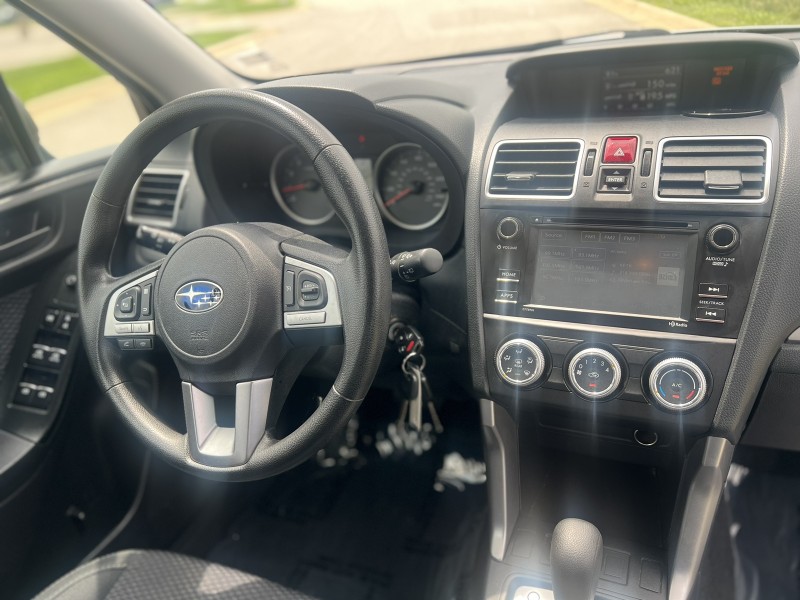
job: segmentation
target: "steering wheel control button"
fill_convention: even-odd
[[[148,318],[152,316],[152,283],[148,283],[142,286],[141,307],[140,314],[142,318]]]
[[[620,390],[623,376],[623,368],[619,358],[606,349],[595,347],[588,347],[576,352],[570,360],[567,369],[567,378],[573,392],[585,399],[597,401],[608,399]]]
[[[139,286],[134,286],[120,293],[116,301],[114,309],[114,317],[119,320],[136,320],[139,315],[139,300],[140,290]]]
[[[650,395],[657,405],[669,411],[686,411],[697,407],[707,398],[709,389],[708,379],[703,368],[693,360],[681,357],[671,357],[660,361],[653,367],[647,380]]]
[[[514,217],[504,217],[499,222],[497,228],[497,234],[499,239],[505,241],[510,241],[516,239],[521,233],[523,229],[522,221]]]
[[[117,334],[129,334],[133,332],[133,323],[115,323],[114,326],[114,332]]]
[[[611,193],[630,193],[631,187],[633,176],[633,167],[604,167],[600,169],[600,174],[598,184],[598,192]]]
[[[602,162],[608,164],[630,164],[634,163],[637,152],[638,138],[634,136],[616,136],[607,138],[604,149],[603,160]]]
[[[118,345],[121,350],[135,350],[134,340],[133,338],[118,339]]]
[[[706,283],[699,283],[698,295],[703,298],[728,298],[728,284]]]
[[[323,278],[317,274],[306,270],[299,273],[297,284],[299,293],[298,298],[298,305],[304,310],[321,308],[325,306],[327,300]]]
[[[286,323],[291,326],[296,325],[311,325],[324,324],[326,320],[326,313],[323,311],[317,311],[313,312],[297,312],[286,314]]]
[[[725,324],[726,314],[726,310],[721,308],[716,308],[698,307],[696,310],[695,320],[699,322],[704,322],[721,324]]]
[[[295,305],[295,272],[291,270],[284,270],[283,291],[283,304],[288,307]]]
[[[535,343],[525,338],[516,338],[508,341],[501,345],[497,351],[495,364],[498,374],[504,382],[516,387],[529,387],[536,383],[542,376],[545,370],[546,362],[543,350]]]
[[[706,243],[709,248],[718,253],[723,254],[731,252],[738,246],[740,239],[740,235],[738,229],[732,225],[723,223],[715,225],[709,229],[706,235]]]

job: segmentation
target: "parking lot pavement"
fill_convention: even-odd
[[[188,31],[250,29],[248,33],[212,47],[208,50],[228,65],[256,79],[269,79],[303,73],[324,72],[368,65],[376,65],[499,48],[532,44],[546,40],[587,35],[603,31],[659,27],[675,30],[700,27],[702,23],[632,0],[405,0],[299,0],[294,9],[213,17],[210,13],[186,13],[175,18],[179,27]],[[43,141],[57,156],[118,142],[135,124],[126,93],[109,78],[54,92],[59,96],[38,98],[28,103],[35,121],[39,124]],[[30,31],[28,41],[21,41],[13,29],[1,28],[0,41],[0,69],[37,60],[53,60],[64,56],[64,44],[47,32]],[[13,59],[1,49],[14,45]]]

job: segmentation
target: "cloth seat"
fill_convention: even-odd
[[[37,596],[35,600],[128,600],[133,599],[210,600],[314,600],[310,596],[244,572],[184,555],[159,551],[129,550],[100,557],[76,568],[49,586]]]

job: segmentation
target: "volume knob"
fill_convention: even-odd
[[[499,221],[497,228],[497,234],[499,239],[507,241],[515,239],[523,231],[523,225],[521,221],[514,217],[505,217]]]

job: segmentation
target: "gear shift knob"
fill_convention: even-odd
[[[557,524],[552,537],[550,557],[553,587],[554,600],[594,600],[603,556],[603,541],[600,532],[593,524],[579,519],[569,518],[561,521]]]

